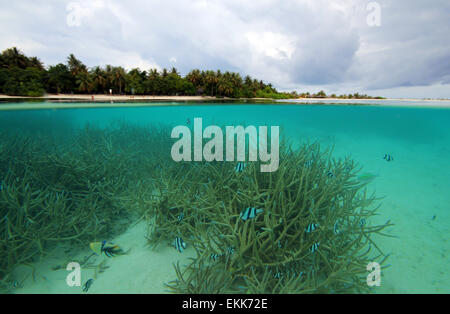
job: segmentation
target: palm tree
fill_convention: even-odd
[[[87,67],[79,60],[72,54],[71,53],[67,59],[67,63],[71,73],[74,77],[78,76],[79,74],[83,72],[87,72]]]
[[[91,76],[88,72],[82,72],[77,76],[77,80],[76,83],[78,84],[80,92],[84,92],[91,93],[94,87],[94,83]]]
[[[120,95],[121,93],[122,95],[122,87],[124,87],[125,83],[126,72],[124,68],[120,67],[114,67],[112,73],[112,80],[113,86],[117,87]]]
[[[101,90],[103,92],[104,92],[107,84],[107,77],[105,71],[100,67],[98,66],[94,68],[94,69],[92,72],[93,82],[97,91],[97,92]]]

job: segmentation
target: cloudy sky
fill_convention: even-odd
[[[291,90],[316,92],[322,89],[329,93],[359,92],[390,97],[431,97],[450,98],[450,0],[383,0],[375,1],[353,0],[104,0],[0,0],[0,50],[16,46],[26,54],[39,57],[47,66],[64,61],[71,52],[89,66],[112,64],[129,68],[138,67],[142,69],[175,67],[184,75],[193,68],[236,71],[271,83],[280,90]]]

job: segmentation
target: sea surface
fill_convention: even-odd
[[[389,231],[390,237],[376,236],[376,244],[389,254],[390,267],[383,269],[381,285],[374,289],[374,293],[450,293],[449,255],[450,213],[450,109],[402,106],[349,106],[333,104],[320,105],[264,104],[240,104],[232,103],[204,104],[182,103],[178,106],[161,106],[83,109],[83,103],[76,109],[0,111],[0,132],[6,136],[25,133],[40,137],[69,134],[74,129],[82,129],[87,125],[106,130],[119,122],[135,126],[166,126],[170,130],[178,126],[193,126],[197,117],[202,119],[203,128],[213,125],[223,126],[279,126],[281,138],[296,146],[306,143],[318,142],[323,148],[332,148],[334,158],[350,157],[363,167],[362,171],[375,177],[367,188],[382,198],[376,219],[379,223],[389,220],[395,224]],[[24,275],[28,270],[24,269],[17,273],[19,284],[14,292],[51,293],[57,292],[74,293],[64,283],[65,269],[59,282],[51,273],[50,266],[44,257],[34,262],[40,265],[40,277],[32,279]],[[136,284],[124,284],[119,287],[111,288],[106,279],[104,285],[92,285],[92,292],[167,292],[161,286],[145,289],[150,282],[135,279]],[[181,255],[169,247],[167,253],[160,252],[160,264],[170,264]],[[166,272],[168,277],[174,277],[173,268],[169,267]],[[134,249],[134,254],[140,250],[150,250],[144,246]],[[127,271],[127,278],[132,281],[134,276]],[[115,275],[105,271],[102,275],[106,277]],[[171,133],[161,134],[170,140]],[[3,177],[7,168],[5,164],[2,170]],[[154,269],[155,274],[165,271]],[[110,266],[118,272],[120,267]],[[127,262],[122,267],[127,268]]]

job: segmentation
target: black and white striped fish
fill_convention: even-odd
[[[246,164],[242,162],[238,162],[235,168],[235,172],[238,173],[243,171],[246,166]]]
[[[176,249],[181,253],[183,253],[183,250],[186,249],[186,244],[181,237],[176,237],[173,244]]]
[[[334,173],[332,171],[328,171],[327,174],[327,175],[329,178],[333,178],[334,177]]]
[[[226,250],[226,251],[229,255],[233,255],[235,250],[234,249],[233,247],[228,247]]]
[[[311,253],[314,253],[318,250],[320,242],[316,242],[318,243],[314,243],[311,247],[310,249]]]
[[[319,224],[310,223],[312,224],[309,224],[305,230],[305,232],[310,233],[317,229],[317,226],[318,228]]]
[[[383,159],[387,161],[388,162],[394,161],[394,158],[389,154],[385,154]]]
[[[88,292],[89,289],[92,285],[94,281],[94,279],[90,278],[92,279],[87,280],[85,284],[84,284],[82,288],[83,292]]]
[[[265,211],[262,209],[257,209],[254,207],[248,207],[240,213],[240,218],[245,221],[249,219],[253,219],[254,218],[259,214],[263,213]]]

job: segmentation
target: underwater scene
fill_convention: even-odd
[[[72,104],[70,109],[55,108],[0,111],[0,293],[185,293],[189,294],[406,293],[450,293],[450,277],[448,266],[450,223],[450,109],[323,104],[297,105],[280,103],[258,104],[235,103],[115,104],[114,108],[83,108],[84,103]],[[245,131],[243,138],[229,132],[232,128]],[[50,105],[37,102],[29,106]]]

